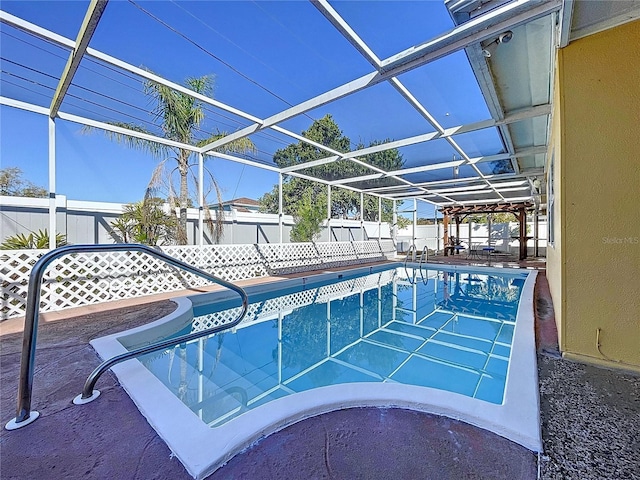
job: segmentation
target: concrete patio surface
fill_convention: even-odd
[[[358,408],[329,413],[299,422],[265,438],[238,454],[208,478],[215,479],[537,479],[609,479],[640,479],[640,378],[636,375],[568,362],[558,357],[552,308],[544,275],[539,275],[536,293],[537,333],[539,356],[540,395],[544,452],[540,456],[495,434],[452,419],[400,409]],[[97,384],[102,393],[98,400],[83,406],[71,405],[71,399],[80,392],[86,376],[100,361],[88,342],[92,339],[159,318],[174,308],[172,301],[164,300],[149,304],[131,305],[115,310],[98,311],[68,319],[40,323],[32,405],[42,416],[31,425],[16,431],[0,431],[0,478],[5,479],[186,479],[191,478],[140,413],[110,372],[104,375]],[[22,334],[5,328],[0,336],[0,411],[3,425],[14,416]]]

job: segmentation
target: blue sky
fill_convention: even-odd
[[[259,117],[266,117],[374,70],[309,1],[236,1],[148,2],[110,1],[91,43],[91,47],[182,84],[185,78],[212,74],[215,78],[214,98]],[[78,124],[57,120],[57,192],[75,200],[131,202],[141,199],[157,160],[112,142],[99,133],[84,134]],[[390,85],[383,83],[287,121],[282,126],[299,134],[315,120],[330,112],[352,144],[407,137],[434,130]],[[381,59],[427,40],[453,27],[442,0],[415,2],[351,1],[331,3]],[[487,119],[489,115],[463,51],[402,75],[401,80],[445,127]],[[151,127],[148,101],[142,92],[143,84],[91,60],[84,59],[61,110],[102,121],[121,120]],[[67,52],[2,24],[2,95],[48,107],[52,89],[66,61]],[[0,108],[0,151],[2,167],[19,166],[28,180],[40,185],[47,186],[47,117],[4,106]],[[89,2],[83,1],[2,1],[2,10],[74,40]],[[278,182],[276,173],[215,159],[206,163],[221,184],[225,200],[242,196],[257,198]],[[437,141],[402,149],[406,166],[450,159],[454,152],[446,142]],[[470,155],[498,153],[500,145],[494,132],[486,131],[458,139]],[[229,132],[245,127],[250,122],[207,107],[208,117],[201,128],[207,133],[217,129]],[[274,151],[293,141],[274,132],[251,136],[259,149],[256,159],[269,163]],[[421,216],[432,215],[432,208],[420,207]]]

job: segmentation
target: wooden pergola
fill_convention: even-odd
[[[523,260],[527,258],[527,242],[529,238],[526,234],[526,212],[534,210],[534,204],[530,202],[487,204],[465,205],[455,205],[443,207],[439,209],[444,215],[443,221],[444,225],[444,244],[448,245],[449,240],[448,229],[450,216],[456,223],[456,238],[459,239],[460,235],[460,223],[466,216],[474,214],[497,213],[513,213],[519,222],[519,259]],[[445,256],[448,252],[445,248]]]

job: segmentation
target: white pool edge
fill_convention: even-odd
[[[233,420],[215,428],[208,427],[136,359],[111,367],[122,386],[151,425],[194,478],[199,479],[206,477],[238,453],[260,438],[309,417],[349,407],[398,407],[450,417],[493,432],[536,452],[543,451],[540,426],[537,366],[535,343],[533,302],[537,271],[529,271],[521,293],[503,404],[496,405],[454,393],[431,388],[391,383],[384,384],[370,383],[345,384],[324,387],[284,397],[248,411]],[[142,327],[93,340],[91,344],[101,357],[106,359],[127,351],[117,338],[175,321],[179,317],[191,315],[191,302],[186,298],[174,299],[179,306],[172,314]],[[507,269],[501,268],[494,271],[504,273]],[[494,268],[481,270],[486,272]]]

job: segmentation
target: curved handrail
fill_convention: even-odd
[[[409,248],[406,255],[404,263],[405,267],[409,260],[410,255],[413,253],[412,260],[413,261],[417,260],[416,259],[417,251],[417,247],[413,243]]]
[[[181,343],[225,329],[231,328],[239,323],[247,312],[248,306],[248,296],[242,288],[148,246],[139,244],[98,244],[96,245],[67,245],[51,251],[42,256],[35,264],[30,274],[28,285],[23,343],[17,401],[17,410],[16,417],[7,424],[7,429],[15,429],[32,422],[38,416],[37,412],[31,410],[31,404],[35,359],[37,330],[39,311],[40,289],[44,272],[49,264],[56,259],[65,255],[75,253],[89,252],[93,253],[105,251],[140,251],[160,259],[171,265],[175,266],[232,290],[239,294],[242,300],[242,310],[237,319],[228,324],[166,340],[160,343],[144,347],[112,358],[104,362],[93,371],[84,386],[91,385],[90,393],[86,397],[83,389],[82,399],[86,399],[92,395],[92,389],[100,375],[114,364],[144,353],[148,353]]]

